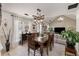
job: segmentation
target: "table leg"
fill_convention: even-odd
[[[46,48],[47,52],[46,50],[47,54],[48,55],[49,55],[48,52],[48,47]]]
[[[42,57],[43,55],[43,45],[41,45],[40,48],[40,53]]]

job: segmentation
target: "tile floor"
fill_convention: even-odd
[[[25,45],[20,45],[14,49],[12,49],[8,52],[7,52],[4,54],[2,55],[7,56],[28,56],[28,52],[27,48],[28,50],[27,43],[23,44]],[[49,51],[49,56],[64,56],[64,54],[65,46],[61,44],[55,43],[53,48],[52,51]],[[40,56],[40,53],[39,48],[36,52],[36,56]],[[30,56],[33,56],[33,50],[30,51]],[[47,56],[45,51],[44,49],[44,54],[42,55]]]

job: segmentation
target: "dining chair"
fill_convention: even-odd
[[[43,38],[47,40],[47,42],[46,40],[43,46],[45,49],[46,47],[46,51],[47,55],[49,55],[48,51],[49,52],[48,50],[49,46],[48,34],[44,34],[47,36]]]
[[[35,53],[38,48],[39,48],[39,44],[38,43],[34,41],[35,37],[35,34],[34,33],[30,35],[28,35],[28,56],[30,52],[30,48],[31,49],[34,51],[34,55],[35,57]]]
[[[48,42],[47,40],[44,44],[44,48],[46,48],[46,52],[48,56],[49,54],[49,49],[48,51],[49,44],[48,46]]]
[[[50,50],[51,52],[52,48],[53,46],[54,48],[54,34],[52,33],[53,34],[48,34],[48,38],[49,42],[48,40],[49,44],[48,42]]]

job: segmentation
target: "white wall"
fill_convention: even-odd
[[[9,32],[9,29],[13,28],[12,27],[12,19],[11,14],[6,12],[2,11],[2,22],[0,28],[0,39],[4,49],[5,51],[5,43],[6,41],[2,28],[3,27],[6,34],[6,36]],[[7,27],[4,26],[5,21],[7,23]],[[11,39],[11,37],[9,38]],[[10,40],[10,41],[11,41],[12,40]]]
[[[14,21],[14,40],[12,41],[13,45],[14,48],[19,45],[19,43],[22,38],[22,34],[23,34],[27,33],[25,31],[25,26],[28,26],[29,22],[29,19],[25,19],[21,17],[17,16],[15,17],[13,18],[15,18]]]
[[[28,24],[28,20],[30,19],[26,19],[14,14],[7,11],[3,11],[2,9],[2,22],[0,28],[0,39],[3,46],[3,50],[5,51],[5,46],[6,40],[4,36],[4,34],[2,28],[3,27],[5,31],[6,34],[6,36],[9,31],[10,28],[11,30],[10,40],[11,48],[13,48],[18,44],[21,39],[21,32],[20,28],[19,28],[21,24],[20,25],[21,21],[26,20],[25,24],[26,23],[27,26]],[[7,27],[5,29],[4,25],[5,21],[7,23]],[[10,15],[14,15],[14,17],[13,17]],[[15,16],[16,16],[16,17],[15,18]]]
[[[76,31],[79,32],[79,7],[76,13]],[[76,46],[78,55],[79,55],[79,44],[78,42]]]
[[[79,10],[77,11],[76,20],[76,31],[78,31],[79,33]]]

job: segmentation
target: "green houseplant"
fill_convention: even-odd
[[[47,30],[49,30],[49,32],[53,32],[53,28],[51,27]]]
[[[66,40],[67,47],[74,48],[76,44],[76,42],[79,42],[79,33],[75,31],[69,30],[65,31],[63,31],[61,32],[62,38],[63,36]]]

